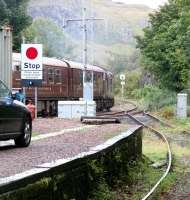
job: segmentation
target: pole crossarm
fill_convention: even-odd
[[[70,23],[68,22],[83,22],[84,19],[78,18],[80,19],[67,19],[63,21],[63,28],[68,27],[66,26]],[[105,20],[103,18],[86,18],[85,21],[98,21]]]

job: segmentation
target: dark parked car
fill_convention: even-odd
[[[14,99],[10,91],[2,81],[0,81],[0,140],[5,140],[14,139],[16,145],[20,147],[26,147],[30,144],[32,131],[32,121],[30,111],[26,108],[24,104],[15,100]]]

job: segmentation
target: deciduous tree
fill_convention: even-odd
[[[73,59],[74,55],[73,50],[74,52],[74,42],[69,38],[66,35],[63,31],[62,27],[59,27],[56,23],[51,20],[50,20],[43,18],[38,18],[34,20],[32,25],[26,29],[24,30],[23,34],[28,42],[34,42],[35,37],[36,38],[38,42],[43,44],[43,48],[44,54],[45,56],[62,58],[69,59]]]
[[[144,37],[137,37],[138,45],[140,49],[143,56],[143,63],[145,68],[154,75],[158,84],[165,87],[176,91],[180,91],[187,88],[190,78],[190,18],[190,1],[186,0],[170,0],[168,4],[164,6],[158,11],[150,15],[150,25],[144,29]]]
[[[21,33],[23,29],[24,29],[32,23],[32,19],[27,13],[27,6],[28,0],[0,0],[0,25],[9,25],[13,27],[13,50],[18,50],[20,49],[21,37]]]

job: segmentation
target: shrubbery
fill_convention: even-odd
[[[127,99],[136,99],[140,105],[141,108],[147,110],[155,110],[173,105],[175,105],[177,100],[177,96],[176,92],[161,88],[153,84],[149,84],[141,83],[143,78],[145,78],[142,72],[140,71],[127,71],[125,72],[126,80],[125,79],[124,97]],[[119,96],[121,96],[121,87],[120,82],[119,75],[115,75],[115,94]],[[190,97],[190,91],[188,96]],[[144,86],[141,84],[145,84]]]
[[[176,93],[174,92],[172,92],[166,89],[161,89],[156,86],[150,85],[145,85],[144,88],[139,89],[135,89],[132,93],[132,96],[137,99],[139,99],[140,103],[143,107],[145,109],[151,110],[155,110],[169,105],[176,104]]]
[[[131,97],[132,95],[133,90],[136,90],[134,89],[139,88],[139,84],[141,76],[141,72],[139,71],[128,71],[128,69],[125,73],[125,77],[126,77],[124,90],[125,92],[125,96],[127,97]],[[119,75],[117,75],[116,74],[114,83],[115,85],[115,93],[116,95],[120,95],[121,93],[121,81]]]

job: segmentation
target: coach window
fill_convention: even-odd
[[[79,79],[80,83],[78,84],[82,85],[83,83],[83,71],[80,71],[79,74]]]
[[[106,75],[107,74],[103,73],[103,78],[104,82],[106,79]]]
[[[56,70],[55,73],[55,83],[61,83],[61,71],[60,70]]]
[[[43,68],[43,83],[46,84],[47,78],[46,70]]]
[[[113,93],[113,81],[111,77],[110,81],[111,93]]]
[[[91,82],[92,80],[92,72],[90,71],[86,71],[85,82]]]
[[[98,74],[94,73],[94,78],[93,76],[94,80],[94,84],[97,85],[98,85],[98,77],[99,79]]]
[[[102,78],[101,74],[99,74],[97,80],[97,85],[99,85],[99,88],[102,83]]]
[[[52,69],[48,69],[48,79],[50,83],[53,83],[54,81],[54,70]]]
[[[106,77],[107,85],[107,90],[109,93],[109,87],[110,83],[109,76]]]

